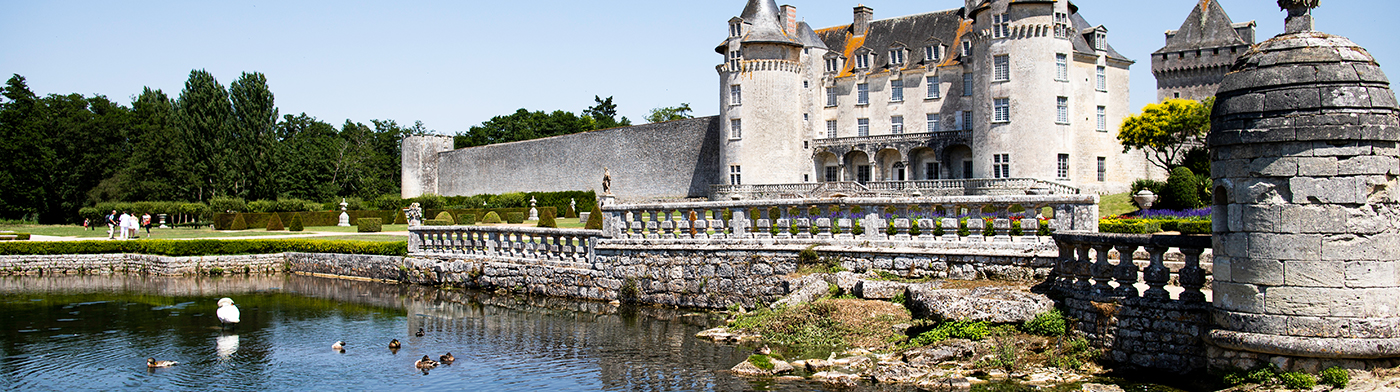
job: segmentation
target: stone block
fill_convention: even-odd
[[[1256,94],[1247,94],[1223,99],[1223,102],[1217,102],[1217,110],[1221,110],[1223,114],[1232,114],[1255,113],[1264,111],[1264,104],[1265,98],[1264,94],[1254,93]]]
[[[1392,90],[1387,88],[1375,87],[1370,87],[1369,92],[1372,102],[1372,107],[1379,108],[1396,108],[1397,106],[1396,97]]]
[[[1388,80],[1384,73],[1378,65],[1367,63],[1357,63],[1352,64],[1360,81],[1387,83],[1388,85]]]
[[[1288,179],[1271,179],[1250,178],[1233,181],[1235,203],[1246,204],[1283,204],[1293,198]]]
[[[1338,204],[1360,204],[1365,202],[1366,196],[1360,179],[1352,177],[1330,177],[1324,178],[1302,177],[1295,177],[1288,180],[1288,187],[1291,194],[1291,201],[1296,204],[1317,204],[1321,203]]]
[[[1345,208],[1340,206],[1293,205],[1286,205],[1281,207],[1281,219],[1283,232],[1296,233],[1338,233],[1346,230],[1347,212]]]
[[[1219,177],[1244,177],[1249,175],[1250,161],[1246,159],[1232,159],[1224,160],[1212,161],[1211,168],[1212,175]]]
[[[1315,87],[1308,86],[1304,87],[1272,91],[1265,93],[1264,103],[1264,110],[1269,111],[1292,111],[1301,108],[1314,108],[1319,106],[1321,98],[1320,91]]]
[[[1279,177],[1290,177],[1298,174],[1298,163],[1297,158],[1287,157],[1262,157],[1253,160],[1250,164],[1249,169],[1249,174],[1256,176]]]
[[[1328,86],[1323,88],[1321,98],[1322,101],[1320,106],[1326,108],[1367,108],[1371,107],[1370,91],[1365,87],[1358,86]]]
[[[1392,124],[1367,124],[1362,126],[1361,138],[1372,140],[1376,140],[1393,141],[1400,140],[1400,126]]]
[[[1370,238],[1349,234],[1327,235],[1322,242],[1321,260],[1330,261],[1373,261],[1384,260],[1383,255],[1390,252],[1380,248],[1388,241],[1376,241]]]
[[[1223,310],[1247,313],[1264,313],[1265,307],[1265,299],[1264,294],[1257,286],[1250,284],[1217,282],[1213,286],[1213,293],[1216,307]]]
[[[859,298],[868,299],[887,300],[905,294],[910,284],[897,282],[868,280],[862,280],[855,288],[855,293]]]
[[[1374,209],[1374,206],[1365,205],[1358,208],[1350,209],[1343,209],[1347,214],[1346,227],[1345,231],[1337,231],[1337,233],[1348,233],[1362,235],[1372,235],[1381,233],[1390,230],[1394,224],[1391,217],[1380,213]]]
[[[1298,175],[1308,177],[1317,177],[1334,176],[1338,174],[1338,170],[1337,157],[1317,157],[1299,158],[1297,162],[1298,168]]]
[[[1400,269],[1396,268],[1397,261],[1357,261],[1344,264],[1346,286],[1356,288],[1389,287],[1395,287],[1400,286]]]
[[[1232,282],[1237,283],[1245,283],[1272,286],[1283,284],[1285,279],[1284,272],[1284,263],[1275,259],[1266,259],[1234,257],[1230,266]]]
[[[1291,287],[1286,286],[1269,288],[1265,300],[1265,313],[1294,316],[1335,317],[1362,317],[1365,297],[1363,290],[1335,288]]]
[[[1395,175],[1400,166],[1400,160],[1392,156],[1363,155],[1352,157],[1339,161],[1336,174],[1344,176],[1355,175]]]
[[[1220,255],[1215,255],[1213,262],[1213,278],[1215,282],[1233,282],[1233,277],[1231,270],[1233,263],[1233,257],[1224,257]]]
[[[1265,259],[1301,260],[1316,260],[1320,257],[1322,250],[1322,235],[1316,234],[1283,234],[1261,233],[1247,233],[1248,242],[1248,251],[1240,254]],[[1237,281],[1240,276],[1236,275]]]
[[[1347,279],[1345,269],[1342,263],[1323,261],[1286,261],[1284,265],[1284,284],[1290,286],[1315,287],[1343,287]]]
[[[1213,226],[1218,222],[1225,223],[1229,231],[1238,232],[1244,231],[1243,210],[1247,204],[1231,203],[1223,209],[1217,208],[1213,210],[1212,214],[1214,215],[1217,210],[1226,214],[1225,219],[1217,219],[1213,216]]]
[[[1314,156],[1347,156],[1372,155],[1372,147],[1370,144],[1354,142],[1339,142],[1335,141],[1329,142],[1319,141],[1314,143],[1312,150]]]
[[[1281,206],[1267,205],[1245,205],[1240,207],[1240,220],[1243,227],[1243,231],[1260,232],[1282,232],[1283,224],[1281,220]]]

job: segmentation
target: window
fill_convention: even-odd
[[[871,167],[868,165],[858,165],[857,168],[857,181],[861,183],[866,183],[870,181],[871,177]]]
[[[931,45],[924,48],[925,55],[925,60],[928,62],[937,62],[941,60],[942,54],[941,45]]]
[[[742,35],[742,30],[741,23],[731,23],[729,31],[731,37],[738,37]]]
[[[834,182],[838,181],[839,166],[826,166],[825,169],[825,181],[830,182]]]
[[[930,180],[935,180],[940,179],[941,175],[941,171],[940,164],[936,162],[925,162],[925,179]]]
[[[730,125],[730,139],[740,139],[742,135],[741,132],[741,119],[732,119]]]
[[[862,53],[855,56],[856,63],[854,68],[863,69],[869,68],[870,64],[869,52],[865,53]]]
[[[896,162],[892,167],[892,172],[891,180],[896,181],[906,181],[906,169],[905,165],[901,162]]]
[[[1010,17],[1004,13],[1002,14],[997,14],[993,15],[993,24],[992,28],[993,32],[993,38],[1005,38],[1010,36]]]
[[[890,64],[905,64],[905,48],[896,48],[890,50]]]
[[[1054,23],[1055,21],[1054,30],[1055,38],[1064,39],[1070,38],[1069,18],[1067,13],[1061,13],[1057,12],[1054,16]]]
[[[804,113],[803,116],[803,121],[805,122],[809,120],[809,115],[808,113]]]
[[[810,182],[810,175],[808,174],[803,174],[803,182],[805,183]]]
[[[994,111],[994,115],[993,122],[1001,123],[1010,122],[1009,109],[1009,98],[996,98],[993,105]]]
[[[869,87],[868,83],[862,83],[857,85],[857,105],[865,105],[869,104]]]
[[[939,116],[936,112],[927,114],[926,122],[927,132],[940,132]]]
[[[963,130],[973,130],[973,111],[965,111],[962,113],[963,121]]]
[[[926,78],[927,86],[927,98],[931,99],[935,99],[940,98],[940,82],[938,76],[930,76]]]
[[[1106,68],[1103,66],[1098,66],[1096,69],[1096,76],[1097,80],[1096,87],[1098,91],[1107,91],[1106,80]]]
[[[810,88],[810,84],[809,81],[804,80],[803,83],[803,88],[805,89]]]
[[[965,73],[963,76],[963,96],[972,96],[973,84],[973,75],[969,73]]]
[[[1069,113],[1068,102],[1069,102],[1067,97],[1057,97],[1057,102],[1056,123],[1061,124],[1069,124]]]
[[[1101,182],[1105,182],[1106,172],[1106,157],[1097,157],[1097,181]]]
[[[970,57],[973,55],[972,46],[972,41],[964,41],[962,47],[962,56],[966,57]]]
[[[1055,81],[1068,82],[1068,63],[1066,54],[1056,54],[1056,72]]]
[[[826,123],[826,130],[827,138],[837,138],[837,120],[827,120]]]
[[[969,179],[973,178],[973,162],[970,160],[965,160],[961,163],[963,163],[963,172],[962,170],[963,178]]]
[[[1009,154],[994,154],[993,175],[994,178],[1010,178],[1009,169]]]
[[[1057,158],[1056,177],[1058,179],[1069,179],[1069,154],[1058,154]]]
[[[730,165],[730,185],[742,185],[741,176],[741,165]]]
[[[1096,115],[1097,119],[1096,126],[1096,130],[1105,132],[1107,131],[1107,127],[1106,106],[1098,106],[1096,109]]]
[[[826,107],[833,107],[837,106],[837,93],[835,87],[827,87],[826,90],[827,96],[827,100]]]
[[[829,73],[836,72],[840,70],[839,65],[839,59],[835,57],[825,58],[825,71]]]
[[[730,105],[733,106],[741,105],[742,101],[742,90],[741,85],[730,85]]]
[[[904,99],[904,84],[903,80],[891,80],[891,102],[902,102]]]
[[[741,51],[730,51],[730,67],[732,71],[737,71],[739,67],[742,56]]]
[[[1094,37],[1094,46],[1095,50],[1102,51],[1107,51],[1107,45],[1106,32],[1102,31],[1096,31]]]
[[[999,56],[994,56],[993,81],[1009,81],[1009,55],[997,55]]]
[[[869,136],[869,118],[861,118],[857,120],[857,136]]]
[[[903,116],[891,116],[891,134],[902,134],[904,131],[904,121]]]

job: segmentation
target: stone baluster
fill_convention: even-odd
[[[753,234],[754,238],[761,239],[767,239],[772,238],[772,229],[770,221],[766,218],[755,220],[755,229]]]
[[[698,219],[693,222],[694,224],[693,230],[695,239],[709,239],[708,230],[708,221],[704,219]]]
[[[980,242],[986,239],[983,234],[985,222],[979,215],[973,215],[966,218],[966,224],[970,234],[966,240],[970,242]]]
[[[1139,297],[1138,289],[1134,286],[1138,279],[1139,269],[1134,262],[1133,254],[1139,246],[1135,245],[1115,245],[1113,248],[1119,252],[1119,262],[1113,272],[1114,278],[1117,283],[1117,288],[1113,291],[1114,295],[1126,297]]]
[[[935,240],[934,229],[934,220],[925,218],[917,219],[917,224],[920,230],[920,234],[917,238],[918,241],[929,242]]]
[[[1039,221],[1033,217],[1027,216],[1029,217],[1023,217],[1020,222],[1022,230],[1022,234],[1021,241],[1028,243],[1036,243],[1040,241],[1038,236],[1039,226]]]
[[[896,233],[893,240],[900,241],[910,241],[911,239],[910,233],[911,225],[910,219],[904,218],[893,219],[893,225],[896,230]]]
[[[1074,266],[1076,262],[1075,257],[1075,246],[1067,242],[1057,241],[1057,247],[1060,254],[1052,271],[1053,275],[1053,286],[1058,290],[1064,291],[1072,289],[1075,281]]]
[[[1184,256],[1184,267],[1178,271],[1179,284],[1185,289],[1178,297],[1185,302],[1205,302],[1205,296],[1202,291],[1205,284],[1205,273],[1204,269],[1200,267],[1200,256],[1204,251],[1204,249],[1194,248],[1179,248]]]
[[[793,237],[791,230],[792,227],[791,218],[781,218],[776,220],[775,225],[776,231],[775,238],[780,239],[789,239]]]
[[[485,237],[484,239],[483,255],[488,256],[494,256],[498,255],[499,239],[499,233],[495,231],[483,233]]]
[[[1149,287],[1142,296],[1145,298],[1161,300],[1167,300],[1171,298],[1169,294],[1164,288],[1168,283],[1170,276],[1170,271],[1163,263],[1163,254],[1167,251],[1168,247],[1154,246],[1148,246],[1144,248],[1150,253],[1150,264],[1143,272],[1144,280]]]
[[[835,222],[838,233],[832,236],[837,239],[854,239],[854,228],[852,219],[844,218],[838,218]]]
[[[646,238],[649,239],[660,239],[659,230],[659,222],[654,220],[650,220],[644,223],[647,231]]]
[[[796,239],[812,239],[811,228],[811,222],[810,218],[798,218],[795,223],[797,230]]]
[[[631,221],[630,228],[628,238],[635,239],[640,239],[645,238],[645,227],[643,222],[639,221]]]
[[[1074,287],[1075,291],[1084,292],[1090,291],[1092,287],[1091,279],[1092,279],[1091,269],[1093,264],[1089,256],[1090,246],[1087,244],[1075,244],[1076,259],[1074,266],[1074,271],[1076,278]]]
[[[1096,261],[1093,265],[1091,270],[1095,283],[1092,289],[1096,295],[1111,295],[1113,291],[1113,287],[1108,283],[1112,281],[1114,274],[1114,267],[1109,260],[1109,251],[1113,247],[1108,244],[1093,244],[1092,247],[1095,251]]]
[[[950,217],[941,219],[941,226],[943,230],[943,241],[948,242],[956,242],[960,240],[958,233],[959,229],[959,220],[956,218]]]
[[[995,235],[992,241],[999,242],[1011,242],[1010,232],[1011,226],[1011,219],[1000,217],[993,220],[993,227]]]
[[[816,218],[816,225],[818,232],[815,237],[820,240],[832,239],[832,223],[830,218],[824,217]]]
[[[680,239],[689,239],[693,238],[693,230],[691,227],[691,221],[686,219],[681,219],[674,222],[676,230],[675,234],[675,238]]]
[[[675,222],[669,219],[660,222],[660,227],[663,232],[661,236],[662,239],[676,239],[675,230]]]

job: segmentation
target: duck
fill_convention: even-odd
[[[234,301],[230,298],[225,297],[218,301],[218,308],[216,311],[216,315],[223,326],[227,326],[231,324],[235,324],[240,323],[241,313],[237,306],[234,305]]]
[[[419,337],[423,337],[425,334],[424,329],[420,327],[415,334],[415,336]]]
[[[449,352],[439,357],[439,362],[444,365],[450,365],[455,361],[455,357]]]
[[[430,369],[436,367],[439,363],[430,359],[428,355],[424,355],[421,359],[415,362],[415,367],[422,369]]]
[[[401,342],[396,339],[392,339],[388,346],[391,349],[400,349],[401,347]]]
[[[344,351],[345,342],[341,341],[337,341],[330,347],[334,350]]]
[[[147,363],[148,368],[162,368],[174,366],[179,363],[176,361],[172,361],[166,360],[158,361],[153,358],[148,358]]]

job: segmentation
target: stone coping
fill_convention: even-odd
[[[1039,257],[1053,258],[1058,257],[1057,247],[1052,242],[993,242],[989,237],[988,241],[976,242],[868,241],[863,240],[729,239],[605,239],[598,242],[597,250],[633,250],[637,249],[660,250],[730,251],[799,251],[815,245],[816,251],[903,254]]]
[[[1286,356],[1339,359],[1372,359],[1400,357],[1400,338],[1323,338],[1274,335],[1222,330],[1211,330],[1206,339],[1210,343],[1225,349]]]
[[[1112,245],[1126,245],[1205,249],[1212,247],[1212,235],[1179,235],[1145,234],[1095,233],[1088,233],[1062,232],[1052,234],[1055,240],[1061,242]]]
[[[603,211],[669,210],[684,209],[715,209],[745,207],[775,207],[786,206],[797,207],[819,205],[849,205],[853,206],[884,205],[958,205],[1003,204],[1040,205],[1049,204],[1099,204],[1099,195],[992,195],[990,196],[948,196],[891,198],[862,198],[858,197],[840,198],[817,198],[692,202],[621,204],[610,205],[602,207]]]
[[[412,233],[435,232],[483,232],[516,233],[548,235],[558,235],[592,237],[602,236],[602,231],[598,230],[529,227],[513,226],[476,226],[412,226],[407,229]]]

